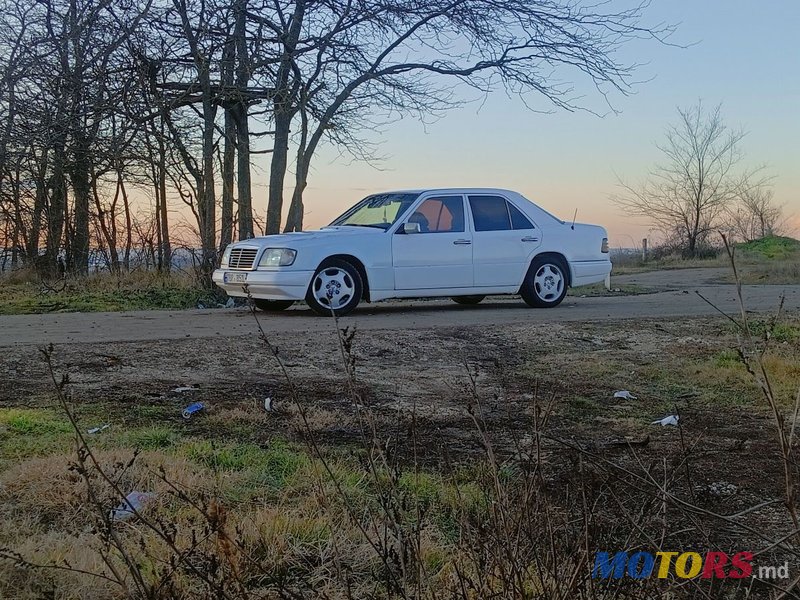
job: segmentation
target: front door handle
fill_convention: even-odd
[[[471,240],[465,239],[458,239],[460,240],[456,240],[452,243],[455,245],[471,245]]]
[[[521,238],[522,243],[523,242],[538,242],[540,238],[536,237],[528,236]]]

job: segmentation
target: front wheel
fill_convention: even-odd
[[[257,299],[253,299],[253,303],[259,310],[267,312],[282,311],[287,309],[295,303],[291,300],[279,300]]]
[[[529,306],[547,308],[558,306],[566,296],[567,290],[567,268],[563,260],[555,257],[535,258],[531,264],[520,291],[522,298]]]
[[[451,298],[455,303],[463,305],[476,305],[480,303],[486,296],[480,295],[466,295],[464,296],[456,296]]]
[[[311,281],[306,297],[306,302],[313,311],[322,316],[342,316],[351,312],[359,303],[363,293],[363,284],[361,276],[357,268],[347,261],[339,259],[328,259],[321,264]]]

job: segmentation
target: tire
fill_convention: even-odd
[[[551,308],[559,305],[566,295],[568,286],[568,269],[564,260],[558,257],[546,256],[534,258],[530,266],[520,291],[523,300],[530,306],[540,308]]]
[[[262,311],[269,312],[282,311],[287,309],[294,304],[294,300],[279,300],[257,299],[253,300],[255,307]]]
[[[332,316],[332,312],[337,316],[344,316],[356,308],[360,301],[363,293],[363,281],[358,269],[348,261],[340,259],[327,259],[322,263],[313,276],[306,295],[306,302],[313,311],[322,316]]]
[[[462,296],[450,297],[455,303],[463,305],[476,305],[480,303],[486,297],[482,295],[465,295],[467,296]]]

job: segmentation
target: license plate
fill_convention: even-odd
[[[225,272],[223,278],[225,283],[245,283],[247,279],[247,273]]]

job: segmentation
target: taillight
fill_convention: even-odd
[[[601,246],[601,252],[604,253],[609,253],[608,238],[603,238]]]

